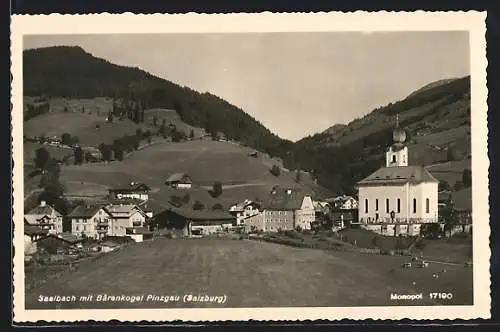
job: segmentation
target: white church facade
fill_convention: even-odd
[[[396,125],[393,135],[394,144],[386,150],[386,165],[373,173],[358,183],[358,221],[362,228],[374,231],[380,234],[390,236],[412,236],[419,235],[422,224],[438,223],[438,180],[433,177],[428,170],[421,166],[414,166],[408,165],[408,148],[404,143],[406,139],[406,133]]]

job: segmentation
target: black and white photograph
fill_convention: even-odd
[[[145,16],[112,15],[124,30],[108,29],[98,17],[94,27],[82,28],[94,15],[80,18],[62,34],[54,31],[69,19],[60,16],[16,35],[17,66],[13,66],[13,113],[16,198],[15,262],[19,287],[15,289],[25,321],[33,311],[40,320],[46,312],[57,312],[62,322],[80,309],[103,309],[126,313],[121,319],[143,318],[129,309],[176,309],[216,309],[220,318],[226,309],[245,309],[248,315],[261,308],[298,309],[344,308],[347,313],[335,312],[341,318],[391,318],[391,312],[377,316],[376,309],[394,308],[394,318],[414,318],[417,308],[435,307],[436,313],[449,309],[447,318],[459,318],[457,309],[480,318],[489,315],[489,225],[487,176],[485,64],[477,36],[484,35],[484,16],[472,12],[469,21],[480,27],[476,33],[467,22],[461,30],[450,15],[450,29],[438,18],[428,22],[443,24],[435,29],[377,29],[373,25],[356,29],[286,29],[256,30],[242,31],[236,15],[233,33],[227,29],[187,30],[170,28],[156,31]],[[351,314],[357,308],[370,312]],[[419,22],[409,19],[409,27]]]

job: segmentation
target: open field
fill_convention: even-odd
[[[49,113],[37,116],[29,120],[24,122],[24,134],[28,137],[32,137],[44,135],[47,137],[56,136],[60,137],[64,133],[68,133],[78,138],[81,145],[97,147],[101,143],[111,144],[116,139],[128,135],[134,135],[137,129],[148,130],[149,128],[144,125],[139,125],[127,119],[121,120],[115,119],[113,123],[106,123],[106,114],[86,113],[76,112],[58,113]],[[97,124],[100,128],[96,129]]]
[[[440,304],[429,300],[428,291],[453,292],[453,298],[447,304],[472,304],[472,270],[459,266],[447,268],[447,273],[442,273],[443,266],[432,264],[426,269],[402,269],[399,265],[405,261],[405,257],[380,256],[352,253],[338,253],[319,250],[293,248],[274,244],[243,240],[211,239],[172,240],[161,238],[156,240],[130,245],[117,252],[107,254],[95,261],[82,263],[77,271],[68,271],[57,280],[26,292],[26,307],[30,309],[55,308],[136,308],[208,306],[218,307],[307,306],[364,306]],[[36,300],[41,295],[74,295],[78,298],[89,294],[128,295],[144,296],[144,301],[134,302],[83,302],[41,303]],[[182,303],[183,294],[218,296],[227,295],[227,302],[223,304],[211,303]],[[402,294],[412,294],[424,292],[424,300],[410,303],[390,300],[390,292]],[[157,295],[180,295],[180,302],[154,302],[145,300],[148,294]],[[436,273],[441,273],[438,279],[431,277]]]
[[[216,203],[231,204],[246,198],[264,198],[274,185],[299,186],[295,181],[295,172],[282,172],[280,176],[276,177],[270,174],[268,166],[263,163],[261,159],[247,156],[249,149],[225,142],[219,142],[208,140],[196,140],[178,143],[159,143],[135,152],[129,157],[120,162],[102,163],[63,166],[61,170],[61,181],[67,185],[67,192],[71,194],[84,193],[89,194],[96,188],[96,194],[101,194],[102,190],[112,187],[125,186],[132,181],[143,182],[153,189],[152,197],[160,202],[167,202],[171,195],[184,195],[185,191],[173,190],[163,184],[170,174],[178,172],[185,172],[190,175],[194,183],[193,189],[188,191],[193,198],[207,201],[207,205]],[[223,184],[223,193],[218,200],[211,199],[208,191],[216,180]],[[317,188],[308,175],[303,173],[301,185],[313,189]]]
[[[464,264],[464,262],[472,260],[472,243],[470,239],[453,237],[448,239],[436,240],[425,239],[424,242],[425,245],[423,249],[414,248],[412,251],[419,255],[423,255],[426,259],[460,264]]]
[[[454,161],[428,166],[427,168],[432,174],[436,179],[446,181],[451,187],[458,181],[462,181],[462,174],[464,169],[471,169],[471,159],[463,159],[465,160]]]

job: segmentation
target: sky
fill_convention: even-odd
[[[210,92],[241,108],[279,136],[293,141],[324,130],[335,124],[341,123],[345,124],[370,112],[375,108],[404,98],[413,91],[436,80],[462,77],[470,74],[469,41],[468,32],[454,31],[424,32],[322,32],[211,34],[85,35],[33,35],[24,37],[24,49],[61,45],[77,45],[93,55],[119,65],[137,67],[160,77],[201,92]]]

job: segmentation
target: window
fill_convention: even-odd
[[[389,213],[390,208],[389,204],[389,200],[387,197],[386,202],[386,213]]]
[[[392,157],[392,162],[395,163],[396,161],[396,157],[394,154]]]
[[[416,213],[417,207],[417,201],[414,197],[413,202],[413,213]]]
[[[376,213],[375,216],[375,220],[378,221],[379,219],[379,213]]]
[[[368,213],[368,199],[365,199],[365,213]]]
[[[430,207],[430,202],[429,198],[426,198],[426,213],[429,213]]]
[[[79,229],[79,226],[76,226],[76,230],[78,233]]]
[[[378,199],[376,199],[375,202],[375,209],[377,212],[379,208],[378,205]]]
[[[399,198],[397,200],[397,213],[400,213],[401,203],[400,205],[401,202]]]

